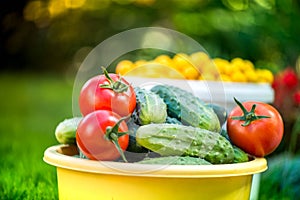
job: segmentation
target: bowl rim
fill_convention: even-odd
[[[88,173],[105,174],[115,175],[132,176],[155,177],[178,178],[194,178],[225,177],[240,176],[251,175],[263,172],[267,170],[267,160],[264,158],[255,158],[249,162],[229,164],[201,165],[168,165],[150,164],[130,163],[126,163],[110,161],[98,161],[79,158],[78,157],[65,155],[58,152],[60,148],[69,146],[60,144],[49,147],[45,150],[43,160],[45,162],[58,168],[62,168],[70,170]]]

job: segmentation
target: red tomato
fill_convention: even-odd
[[[235,107],[228,116],[227,123],[227,127],[228,135],[233,144],[239,147],[249,154],[259,157],[265,156],[273,152],[279,145],[283,137],[284,127],[282,118],[278,111],[275,108],[268,104],[260,102],[252,102],[250,101],[242,103],[236,101],[240,106]]]
[[[103,75],[96,76],[88,80],[84,85],[81,90],[79,98],[79,105],[81,113],[85,116],[85,115],[96,110],[110,110],[115,112],[121,116],[126,116],[132,113],[135,108],[136,104],[136,98],[134,88],[123,78],[120,79],[120,76],[116,74],[104,74],[108,72],[105,71]]]
[[[77,145],[84,155],[90,159],[95,160],[114,160],[120,157],[122,151],[125,151],[128,146],[129,142],[129,135],[125,134],[121,136],[117,134],[122,133],[129,131],[127,125],[122,119],[119,115],[111,111],[105,110],[99,110],[88,114],[82,120],[79,124],[77,128],[76,137]],[[118,151],[117,145],[121,148]]]

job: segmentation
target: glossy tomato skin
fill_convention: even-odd
[[[80,93],[79,98],[79,104],[80,110],[83,116],[96,110],[110,110],[115,112],[121,116],[126,116],[132,113],[135,108],[136,104],[136,98],[135,94],[134,89],[123,77],[122,82],[128,85],[128,90],[124,92],[118,93],[111,89],[105,88],[101,88],[100,85],[105,84],[109,84],[108,79],[103,75],[99,75],[94,77],[93,77],[86,82],[83,86]],[[119,75],[115,74],[108,74],[114,82],[120,79]]]
[[[106,129],[108,126],[113,127],[121,118],[119,115],[111,111],[105,110],[99,110],[88,114],[82,120],[79,124],[77,129],[76,136],[77,145],[83,154],[87,157],[92,160],[114,160],[120,157],[120,154],[117,149],[115,145],[110,141],[105,138]],[[124,152],[128,146],[129,142],[129,136],[130,135],[126,134],[118,138],[119,145]],[[123,120],[119,127],[118,132],[127,132],[128,130],[127,124]]]
[[[273,152],[279,145],[283,137],[284,127],[282,118],[278,111],[275,108],[268,104],[260,102],[252,102],[248,101],[241,104],[247,109],[245,110],[250,111],[253,104],[256,104],[255,114],[258,116],[268,116],[271,118],[266,118],[258,119],[253,121],[247,126],[241,126],[245,122],[241,120],[232,119],[231,116],[242,116],[243,112],[239,106],[235,107],[228,116],[227,123],[227,129],[228,135],[230,139],[234,144],[242,149],[246,152],[257,157],[263,157]]]

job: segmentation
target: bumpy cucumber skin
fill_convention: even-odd
[[[224,137],[233,145],[234,153],[234,163],[248,162],[249,161],[249,157],[248,154],[241,149],[236,146],[235,145],[231,143],[230,139],[226,130],[222,129],[220,133],[223,137]]]
[[[76,144],[76,131],[79,123],[82,119],[82,117],[76,117],[72,118],[66,119],[59,123],[56,128],[55,131],[55,136],[58,142],[62,144]]]
[[[128,147],[127,147],[126,151],[137,153],[144,153],[148,151],[148,150],[143,147],[136,142],[136,132],[140,125],[136,124],[132,118],[130,118],[126,123],[128,127],[129,141]]]
[[[183,123],[176,118],[174,118],[167,116],[166,121],[166,123],[171,124],[181,124]]]
[[[229,141],[218,133],[203,129],[195,127],[176,124],[151,124],[142,126],[137,129],[136,135],[136,139],[138,143],[142,146],[163,156],[186,156],[199,157],[204,159],[213,164],[218,164],[233,163],[234,157],[234,152],[233,147]]]
[[[170,117],[176,118],[180,121],[185,125],[188,125],[205,129],[213,131],[218,132],[220,131],[221,127],[218,117],[212,108],[212,107],[207,105],[197,97],[191,93],[180,88],[174,86],[166,85],[157,85],[150,89],[153,92],[159,95],[163,99],[167,106],[167,112]]]
[[[160,157],[150,158],[146,158],[136,163],[145,164],[162,164],[179,165],[211,165],[211,163],[210,163],[204,159],[198,157],[182,156],[168,156],[164,157]]]
[[[134,88],[136,95],[136,108],[132,116],[137,124],[142,125],[153,123],[163,123],[166,121],[167,115],[167,107],[164,101],[156,94],[152,92],[142,88],[138,87]]]
[[[248,154],[244,152],[244,151],[239,148],[235,146],[233,146],[234,152],[234,163],[248,162],[249,160]]]

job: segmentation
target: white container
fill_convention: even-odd
[[[264,83],[240,83],[230,82],[208,81],[189,80],[177,79],[151,78],[132,77],[129,76],[125,78],[135,86],[139,86],[147,88],[150,88],[158,84],[167,84],[176,86],[191,92],[207,103],[214,103],[224,107],[229,113],[236,105],[233,98],[235,97],[237,99],[241,102],[250,100],[254,101],[258,101],[268,103],[272,103],[274,99],[274,92],[270,84]]]

